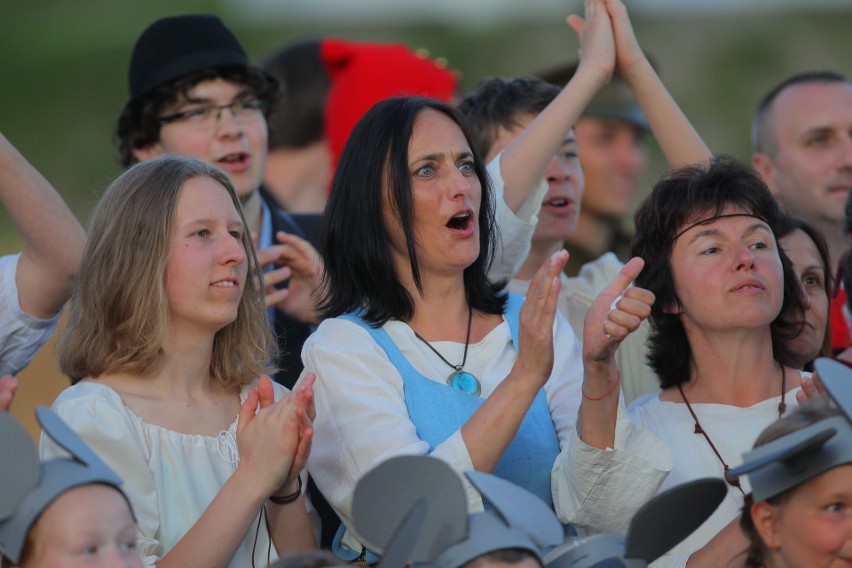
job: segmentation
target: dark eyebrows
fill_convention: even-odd
[[[435,153],[418,156],[410,163],[414,164],[419,162],[428,161],[440,162],[446,158],[446,153]],[[464,150],[455,155],[454,161],[465,159],[472,158],[473,154],[470,150]]]
[[[762,222],[757,222],[748,226],[742,234],[747,235],[757,231],[763,231],[770,235],[774,235],[767,225]],[[713,228],[710,228],[700,231],[689,240],[689,245],[701,238],[709,236],[715,236],[721,233],[720,229]]]
[[[806,139],[810,138],[816,135],[828,135],[832,134],[834,129],[830,126],[817,126],[806,129],[803,133],[803,138]]]
[[[178,102],[178,106],[185,104],[200,104],[211,103],[215,102],[211,98],[202,96],[192,96],[188,93],[184,95],[183,100]],[[252,96],[251,89],[244,85],[237,93],[234,97],[231,102],[244,101]]]

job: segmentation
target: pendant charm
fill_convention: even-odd
[[[480,384],[477,378],[473,375],[463,370],[457,370],[448,376],[446,380],[446,384],[457,390],[461,391],[474,396],[479,396],[481,391]]]

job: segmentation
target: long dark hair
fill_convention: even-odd
[[[467,299],[472,308],[486,313],[501,314],[506,296],[500,293],[503,283],[490,283],[486,277],[496,238],[493,197],[484,164],[461,117],[455,109],[440,101],[417,96],[385,99],[370,109],[358,123],[347,141],[334,177],[322,229],[322,253],[325,264],[324,283],[320,309],[326,317],[333,317],[352,311],[363,309],[362,317],[377,327],[391,319],[408,320],[413,316],[414,306],[412,299],[400,282],[393,263],[383,209],[383,192],[389,189],[394,216],[398,218],[405,237],[412,275],[418,291],[423,293],[416,253],[413,219],[413,199],[408,163],[408,150],[415,120],[422,111],[430,109],[443,113],[456,123],[462,131],[473,153],[474,169],[482,188],[481,204],[478,218],[480,253],[478,258],[464,270],[464,283]]]
[[[631,255],[643,257],[646,265],[635,281],[638,286],[651,290],[657,296],[651,314],[652,327],[648,341],[648,362],[660,379],[661,388],[665,389],[688,381],[692,371],[693,359],[687,335],[679,315],[671,313],[670,307],[681,305],[676,292],[671,266],[671,255],[677,235],[687,224],[705,215],[719,215],[727,206],[734,206],[765,221],[777,236],[781,213],[774,199],[764,183],[752,169],[730,158],[717,157],[710,164],[686,167],[669,173],[656,184],[651,194],[641,205],[635,216],[636,234]],[[781,311],[770,325],[774,358],[783,365],[791,364],[794,358],[784,343],[797,335],[805,306],[800,286],[787,256],[779,246],[778,250],[783,270],[784,295]]]
[[[818,252],[823,269],[823,279],[827,300],[830,306],[835,285],[827,242],[821,232],[802,219],[783,214],[776,235],[779,240],[789,235],[797,230],[801,230],[813,243]],[[826,318],[823,344],[817,357],[832,357],[831,319]],[[811,370],[812,362],[807,362],[805,370]]]

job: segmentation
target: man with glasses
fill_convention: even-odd
[[[191,156],[219,167],[229,175],[240,198],[249,227],[256,236],[260,261],[266,268],[267,300],[283,356],[277,364],[283,369],[274,378],[290,388],[301,373],[301,347],[317,320],[314,295],[321,273],[318,255],[306,236],[317,236],[319,215],[291,216],[263,197],[259,191],[267,157],[267,114],[277,94],[277,83],[269,74],[250,65],[246,53],[236,38],[217,17],[210,15],[184,15],[160,19],[150,25],[137,40],[131,59],[129,73],[130,98],[118,120],[117,137],[122,163],[126,166],[167,153]],[[278,288],[286,280],[287,288]]]

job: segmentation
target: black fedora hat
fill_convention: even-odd
[[[248,55],[234,35],[217,16],[207,14],[190,14],[163,18],[154,22],[140,35],[133,49],[129,72],[130,101],[136,100],[159,86],[205,69],[228,67],[245,67],[255,69],[264,75],[268,75],[263,71],[250,65]]]

